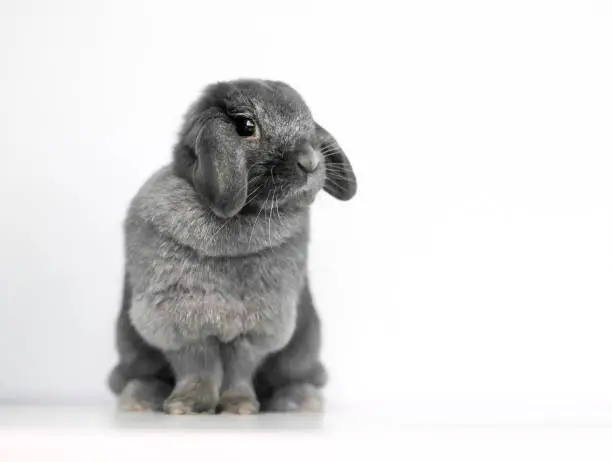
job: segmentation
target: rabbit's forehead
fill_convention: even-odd
[[[315,129],[310,110],[299,94],[292,88],[280,82],[258,81],[240,82],[233,87],[232,96],[236,98],[238,104],[246,104],[252,108],[260,122],[270,132],[278,132],[278,134],[287,134],[287,132],[309,132]]]
[[[314,131],[314,123],[310,114],[306,109],[287,104],[264,104],[256,108],[257,116],[262,127],[268,134],[284,138],[307,134]]]
[[[308,108],[303,101],[298,101],[294,99],[278,98],[272,98],[262,102],[260,106],[256,108],[263,130],[273,137],[286,141],[313,133],[315,125],[310,112]]]

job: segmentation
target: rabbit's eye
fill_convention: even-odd
[[[251,137],[256,134],[257,128],[255,122],[251,119],[247,117],[241,116],[236,118],[236,128],[239,135],[245,137]]]

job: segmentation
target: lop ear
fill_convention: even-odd
[[[207,200],[213,212],[221,218],[228,218],[237,214],[245,206],[247,195],[247,176],[246,157],[237,137],[234,125],[228,120],[219,114],[209,114],[201,119],[201,123],[196,124],[197,130],[191,132],[195,155],[197,159],[193,172],[193,180],[194,186],[201,196]]]
[[[356,194],[357,188],[357,183],[355,175],[349,160],[344,152],[332,135],[319,125],[315,124],[318,143],[318,148],[324,157],[326,176],[324,190],[337,199],[345,201],[349,200]]]

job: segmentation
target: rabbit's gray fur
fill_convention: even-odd
[[[189,110],[175,150],[173,163],[157,171],[143,186],[132,201],[125,221],[126,261],[123,301],[117,324],[117,347],[120,358],[108,381],[124,409],[163,409],[171,413],[211,412],[218,408],[229,413],[256,413],[261,403],[264,409],[277,411],[312,410],[321,408],[320,388],[326,383],[326,372],[319,359],[320,327],[308,285],[307,270],[309,227],[309,205],[321,188],[343,201],[354,196],[356,183],[349,161],[333,138],[313,120],[309,110],[295,90],[281,82],[242,80],[211,85]],[[255,120],[260,130],[258,140],[239,136],[235,128],[237,110]],[[323,167],[305,174],[296,164],[298,156],[316,156]]]

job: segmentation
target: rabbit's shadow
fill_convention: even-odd
[[[322,429],[325,421],[325,415],[316,413],[308,414],[296,414],[266,413],[250,416],[214,415],[205,414],[197,415],[172,416],[161,413],[129,413],[117,411],[113,416],[112,427],[117,430],[154,430],[201,431],[212,432],[219,431],[223,432],[232,431],[242,432],[246,431],[265,432],[303,432],[318,431]]]

